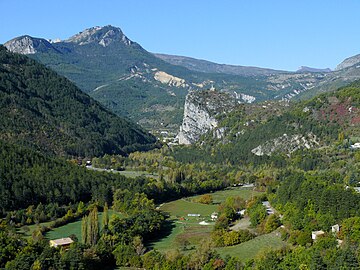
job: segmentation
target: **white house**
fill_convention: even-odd
[[[331,229],[332,233],[336,234],[337,233],[339,232],[340,228],[338,224],[334,224],[336,225],[331,226]]]
[[[313,231],[312,234],[312,240],[315,241],[320,237],[324,236],[325,232],[321,230],[319,231]]]
[[[351,149],[360,149],[360,142],[358,142],[350,146]]]
[[[213,221],[217,219],[218,217],[218,213],[214,212],[211,214],[211,218]]]
[[[189,214],[186,216],[191,217],[199,217],[202,215],[198,214]]]

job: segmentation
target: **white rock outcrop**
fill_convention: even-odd
[[[360,54],[347,58],[336,67],[336,70],[341,70],[352,66],[356,64],[360,63]]]
[[[180,144],[184,144],[186,145],[195,143],[201,136],[210,130],[214,130],[218,127],[218,122],[216,118],[218,114],[231,111],[237,105],[237,100],[227,93],[210,90],[204,91],[192,91],[187,95],[184,108],[184,115],[181,127],[177,137]],[[222,137],[225,130],[224,128],[219,128],[218,132],[215,131],[214,135],[218,138]]]
[[[276,139],[270,140],[263,144],[258,146],[250,151],[257,156],[261,156],[265,155],[270,156],[275,152],[284,152],[290,154],[295,151],[299,149],[308,149],[313,148],[320,145],[317,138],[315,134],[309,133],[306,135],[297,134],[291,135],[284,134]]]
[[[35,54],[36,52],[33,41],[30,37],[24,37],[24,38],[16,40],[13,41],[13,42],[6,44],[5,45],[9,51],[22,54]]]
[[[121,42],[128,46],[132,45],[132,41],[125,36],[120,28],[109,25],[102,27],[98,26],[86,29],[83,31],[69,38],[64,42],[72,42],[76,43],[80,45],[85,45],[91,43],[97,43],[102,46],[106,47],[114,42]]]
[[[34,54],[38,52],[39,48],[43,51],[51,49],[53,49],[52,45],[46,40],[45,39],[35,38],[28,36],[23,36],[11,40],[5,43],[4,45],[9,51],[22,54]]]
[[[189,86],[185,81],[184,79],[173,76],[165,72],[161,71],[157,71],[154,75],[154,79],[164,84],[166,84],[170,86],[181,87],[183,87],[184,88]]]

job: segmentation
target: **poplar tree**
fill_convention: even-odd
[[[102,220],[102,225],[103,229],[106,229],[108,225],[109,221],[108,206],[109,205],[105,202],[103,213]]]
[[[88,235],[88,240],[90,245],[94,245],[97,243],[99,236],[99,229],[98,216],[98,212],[97,207],[93,207],[95,208],[90,212],[89,216],[88,225],[88,231],[87,229]]]
[[[82,219],[81,230],[82,228],[82,241],[84,244],[88,244],[88,216],[85,215]]]

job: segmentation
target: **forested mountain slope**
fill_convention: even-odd
[[[124,153],[135,150],[148,148],[155,142],[155,138],[136,125],[110,112],[101,105],[79,89],[67,79],[33,60],[25,56],[8,52],[5,47],[0,47],[0,111],[1,115],[0,122],[1,131],[0,138],[9,141],[27,145],[51,153],[62,155],[88,156],[101,155],[107,153]]]
[[[268,160],[270,156],[275,156],[279,154],[289,154],[300,149],[311,149],[330,146],[338,143],[347,148],[352,144],[360,141],[359,135],[360,123],[360,81],[356,81],[346,86],[341,88],[336,91],[320,95],[310,100],[296,103],[289,103],[267,102],[260,104],[240,105],[231,112],[217,116],[219,123],[217,127],[206,134],[201,138],[193,149],[195,157],[199,158],[199,151],[211,152],[211,155],[205,154],[200,155],[205,159],[220,162],[228,162],[235,163],[243,161],[249,162],[253,161]],[[184,153],[190,149],[186,148],[180,155],[185,158]],[[222,137],[215,136],[221,131]],[[188,155],[187,159],[192,155]]]

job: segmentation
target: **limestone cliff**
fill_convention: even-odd
[[[87,29],[69,38],[64,42],[71,42],[76,43],[80,45],[85,45],[91,43],[97,43],[105,48],[113,42],[121,42],[127,46],[133,45],[133,42],[125,36],[120,28],[111,26],[112,25],[108,25],[103,27],[98,26]]]
[[[179,144],[191,144],[197,141],[201,135],[205,134],[207,131],[215,129],[218,125],[216,116],[222,113],[228,112],[234,109],[234,108],[239,102],[236,97],[225,92],[220,92],[213,90],[206,90],[204,91],[192,91],[187,95],[184,108],[184,115],[182,124],[178,136]],[[221,132],[217,132],[216,134],[221,134]]]
[[[25,35],[17,38],[15,38],[5,43],[4,45],[9,51],[22,54],[34,54],[38,52],[44,52],[53,51],[55,52],[56,50],[52,45],[51,43],[44,39],[40,38],[36,38],[29,36]]]
[[[272,140],[270,140],[263,144],[251,150],[251,152],[257,156],[261,156],[265,155],[270,156],[275,152],[284,152],[290,154],[295,151],[299,149],[309,149],[320,145],[317,137],[314,134],[310,133],[306,135],[297,134],[291,135],[284,134],[281,136]]]

